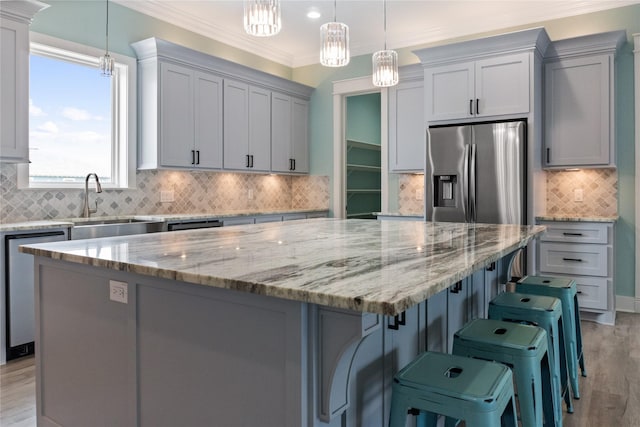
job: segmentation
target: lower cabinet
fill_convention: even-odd
[[[539,223],[547,226],[547,230],[540,239],[539,250],[539,263],[538,270],[540,275],[549,275],[573,278],[576,282],[578,290],[578,298],[583,318],[607,324],[613,324],[615,320],[614,252],[614,224],[603,222],[565,222],[543,221]]]

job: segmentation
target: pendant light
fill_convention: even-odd
[[[108,0],[106,2],[106,42],[105,53],[101,58],[100,56],[99,67],[100,71],[103,76],[110,77],[113,75],[114,67],[114,60],[109,53],[108,42],[108,29],[109,11]]]
[[[281,15],[280,0],[244,0],[244,27],[246,32],[251,35],[259,37],[266,37],[275,35],[279,33],[281,29]]]
[[[388,87],[396,85],[398,82],[398,59],[397,52],[393,50],[387,50],[386,41],[386,0],[383,0],[383,4],[384,10],[383,14],[384,24],[384,50],[375,52],[372,57],[373,72],[372,79],[374,85],[378,87]]]
[[[321,41],[320,62],[323,66],[332,67],[338,67],[345,66],[350,62],[349,41],[349,29],[347,25],[336,21],[336,0],[334,0],[334,21],[326,23],[321,26]]]

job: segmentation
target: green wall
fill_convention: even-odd
[[[367,94],[347,97],[347,103],[346,138],[353,140],[379,145],[381,144],[381,126],[380,122],[381,116],[381,100],[380,93]]]
[[[365,55],[353,58],[347,67],[335,69],[315,65],[293,69],[218,42],[173,25],[141,14],[114,3],[110,3],[110,47],[114,52],[134,56],[129,43],[153,36],[158,37],[267,72],[316,87],[311,100],[310,136],[311,174],[333,176],[333,143],[332,139],[333,81],[371,75],[371,55]],[[629,42],[623,49],[618,60],[616,100],[616,120],[619,185],[619,216],[616,237],[616,277],[617,295],[634,296],[634,266],[636,261],[634,236],[635,170],[634,159],[633,72],[632,46]],[[629,41],[633,33],[640,33],[640,4],[611,10],[517,27],[509,27],[507,22],[503,30],[472,35],[436,43],[425,44],[398,50],[401,65],[419,62],[411,52],[414,49],[481,37],[536,26],[544,26],[553,40],[613,30],[626,29]],[[32,25],[33,31],[101,48],[104,46],[104,3],[93,1],[51,1],[51,7],[37,14]]]

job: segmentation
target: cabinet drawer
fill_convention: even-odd
[[[608,288],[609,280],[605,278],[585,277],[574,277],[577,285],[578,293],[578,300],[581,309],[586,309],[607,310],[608,306]]]
[[[540,243],[540,271],[554,273],[599,276],[604,277],[608,276],[608,247],[604,245],[566,244],[559,243]]]
[[[542,222],[539,224],[547,226],[547,230],[542,235],[540,241],[559,242],[586,243],[608,244],[608,224],[604,223],[574,223]]]

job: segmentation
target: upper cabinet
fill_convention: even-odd
[[[425,97],[424,90],[424,75],[421,65],[413,65],[400,68],[400,82],[389,89],[389,168],[391,172],[424,172],[425,160],[426,123],[424,112]]]
[[[527,113],[529,109],[529,53],[499,56],[476,61],[466,62],[425,69],[426,98],[427,116],[430,121],[488,117],[508,114]]]
[[[546,168],[585,167],[615,167],[615,125],[614,118],[615,68],[615,53],[626,40],[626,31],[616,31],[554,42],[549,49],[545,65],[544,84],[544,115],[545,121],[544,144],[544,163]]]
[[[260,172],[308,173],[308,101],[313,89],[297,83],[158,39],[152,38],[131,44],[138,57],[139,79],[139,116],[141,121],[138,156],[138,169],[178,168],[199,169],[197,168]],[[279,159],[285,150],[286,168],[272,164],[272,159]],[[286,99],[289,105],[283,111],[280,98]],[[287,117],[281,115],[285,110]]]
[[[548,36],[542,27],[492,37],[414,51],[421,61],[424,68],[425,116],[428,123],[456,122],[480,119],[521,117],[530,113],[533,100],[531,95],[534,82],[534,55],[543,56],[549,43]]]
[[[0,100],[0,162],[15,163],[28,163],[29,159],[28,135],[29,129],[28,115],[29,83],[29,25],[34,15],[49,5],[31,0],[24,1],[0,1],[0,91],[1,95]]]
[[[273,92],[272,97],[272,138],[272,149],[271,153],[272,171],[288,173],[309,173],[308,126],[308,101]]]

